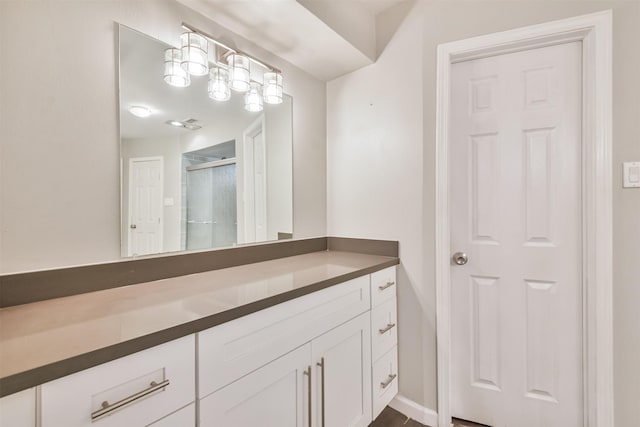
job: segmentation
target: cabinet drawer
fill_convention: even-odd
[[[198,334],[199,359],[199,396],[203,397],[234,381],[329,330],[368,310],[370,306],[369,276],[363,276],[234,320],[202,332]]]
[[[391,401],[398,391],[397,345],[378,360],[373,366],[372,396],[373,398],[373,418],[374,420]]]
[[[397,285],[396,282],[396,265],[376,272],[371,274],[371,297],[372,307],[375,307],[385,301],[395,297]]]
[[[397,299],[393,298],[381,304],[373,309],[371,315],[372,358],[374,362],[396,345],[397,345]]]
[[[193,335],[154,347],[42,385],[42,427],[66,427],[89,426],[100,427],[133,426],[145,426],[193,402],[195,398],[195,341]]]

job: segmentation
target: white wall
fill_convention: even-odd
[[[326,232],[325,85],[301,70],[274,56],[172,0],[35,0],[31,1],[3,0],[0,4],[0,145],[0,273],[13,272],[115,260],[120,257],[120,182],[116,47],[115,21],[171,44],[177,44],[183,20],[283,70],[285,91],[293,96],[294,218],[295,237],[321,236]]]
[[[434,203],[436,46],[441,43],[606,9],[613,9],[614,29],[613,77],[614,117],[613,179],[614,185],[614,268],[615,402],[616,427],[630,427],[638,424],[637,398],[640,394],[640,282],[640,190],[621,189],[621,162],[640,161],[640,60],[640,1],[524,0],[514,1],[485,0],[476,2],[459,0],[437,1],[418,0],[404,20],[405,6],[401,5],[378,17],[379,46],[384,48],[377,63],[328,83],[327,119],[328,139],[328,234],[364,237],[399,238],[402,262],[399,290],[401,393],[428,408],[436,409],[434,242]],[[409,298],[414,294],[420,297],[421,305]]]
[[[434,364],[425,361],[427,350],[423,348],[433,337],[433,325],[429,325],[428,313],[432,313],[433,299],[425,286],[423,240],[423,184],[422,77],[422,61],[419,49],[422,22],[420,14],[414,11],[401,26],[375,64],[330,82],[327,87],[328,235],[399,240],[401,264],[398,270],[398,312],[400,388],[402,393],[420,402],[424,401],[424,386],[431,383],[434,376]]]
[[[267,240],[276,240],[279,232],[290,233],[293,221],[289,200],[291,200],[293,188],[291,175],[285,172],[290,166],[292,157],[291,140],[291,128],[283,125],[289,121],[287,116],[291,109],[286,105],[292,102],[289,97],[285,97],[282,104],[274,106],[265,105],[265,128],[267,164]]]

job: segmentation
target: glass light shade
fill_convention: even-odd
[[[211,69],[209,73],[208,90],[209,97],[218,101],[226,101],[230,99],[229,74],[228,70],[216,66]]]
[[[231,89],[241,92],[245,92],[249,89],[250,83],[250,79],[249,58],[239,54],[231,54],[227,60],[229,65],[230,81]]]
[[[182,60],[181,64],[182,68],[192,75],[199,76],[206,75],[209,69],[208,64],[208,40],[199,34],[192,32],[186,32],[181,35],[181,42]]]
[[[278,104],[282,103],[283,99],[283,88],[282,81],[283,83],[282,75],[277,72],[264,72],[264,80],[263,93],[264,101],[269,104]]]
[[[170,48],[165,50],[164,63],[164,81],[172,86],[181,87],[186,87],[190,85],[190,75],[181,67],[182,57],[181,49]]]
[[[149,117],[151,115],[151,111],[147,108],[143,106],[139,106],[135,105],[136,106],[132,106],[129,108],[129,112],[136,117],[145,118]]]
[[[260,84],[255,82],[251,82],[250,87],[245,96],[245,110],[252,112],[258,112],[263,110],[263,99],[261,95],[261,89]]]

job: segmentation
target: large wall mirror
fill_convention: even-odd
[[[119,29],[120,67],[120,98],[122,255],[126,257],[173,251],[209,249],[292,237],[292,98],[285,95],[282,104],[265,106],[261,112],[249,112],[244,109],[244,94],[232,92],[230,101],[220,102],[209,98],[207,92],[208,76],[192,77],[190,87],[180,88],[166,84],[163,79],[164,52],[169,45],[121,25]]]

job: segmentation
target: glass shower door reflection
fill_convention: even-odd
[[[237,216],[236,193],[236,164],[232,163],[223,165],[187,170],[186,182],[187,190],[187,206],[186,249],[191,250],[231,246],[237,242]]]

